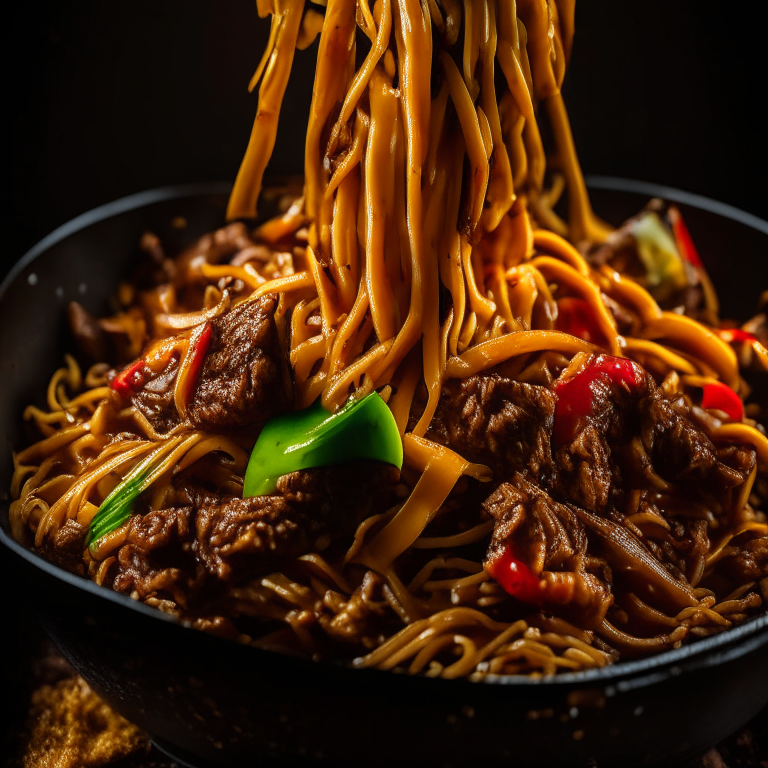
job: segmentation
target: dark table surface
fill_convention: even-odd
[[[144,734],[108,709],[76,674],[23,608],[24,622],[12,624],[0,682],[4,700],[11,702],[10,715],[6,714],[0,749],[7,766],[30,768],[76,768],[102,766],[110,768],[183,768],[155,748]],[[680,764],[675,768],[768,768],[768,707],[747,725],[704,754]]]

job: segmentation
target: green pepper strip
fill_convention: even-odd
[[[253,449],[245,475],[243,497],[269,494],[275,492],[278,478],[294,471],[366,459],[380,461],[402,468],[403,458],[402,441],[393,416],[386,404],[377,393],[373,392],[358,401],[351,400],[335,413],[331,414],[318,403],[306,409],[277,417],[266,424]]]

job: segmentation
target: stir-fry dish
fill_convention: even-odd
[[[560,90],[573,41],[574,0],[326,0],[257,0],[261,16],[272,16],[269,43],[251,85],[258,88],[258,113],[228,207],[228,224],[175,255],[149,232],[142,238],[143,261],[117,289],[111,316],[98,319],[74,302],[68,314],[78,350],[50,380],[45,408],[30,404],[24,415],[40,436],[14,455],[11,521],[14,537],[71,571],[175,616],[192,626],[255,646],[319,659],[445,678],[568,673],[662,651],[726,629],[764,610],[768,595],[768,443],[753,385],[768,374],[765,311],[741,327],[719,321],[717,298],[679,209],[657,200],[615,231],[592,212]],[[263,184],[295,51],[319,42],[302,181]]]

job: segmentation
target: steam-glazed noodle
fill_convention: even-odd
[[[144,381],[165,375],[170,421],[163,423],[115,387],[110,364],[94,364],[84,376],[73,358],[51,378],[45,408],[26,408],[43,439],[16,454],[11,519],[14,534],[61,563],[194,624],[245,642],[373,667],[449,678],[495,674],[545,675],[604,666],[622,657],[658,651],[731,626],[760,610],[768,596],[768,527],[764,513],[768,438],[754,420],[703,401],[701,393],[722,382],[744,399],[749,395],[734,348],[716,324],[716,301],[703,268],[684,265],[704,288],[698,320],[658,303],[646,282],[590,256],[616,236],[591,210],[560,90],[573,40],[573,1],[427,0],[329,0],[324,8],[295,0],[258,0],[260,15],[273,17],[269,44],[250,86],[259,84],[259,114],[229,203],[228,220],[253,219],[295,51],[320,38],[306,143],[303,197],[265,187],[264,201],[281,209],[252,232],[238,222],[210,236],[148,283],[121,285],[121,311],[100,324],[117,342],[121,365],[141,357]],[[274,296],[273,325],[291,370],[295,410],[319,402],[330,412],[375,390],[386,400],[403,441],[404,466],[389,509],[376,508],[343,538],[321,533],[300,553],[262,567],[258,551],[236,575],[227,558],[283,531],[249,517],[211,560],[230,518],[209,500],[242,497],[245,466],[260,427],[243,422],[217,430],[198,417],[201,338],[234,312],[245,312]],[[606,417],[592,400],[580,423],[594,431],[558,439],[568,386],[612,358],[628,359],[620,385],[601,378]],[[109,495],[135,469],[142,493],[130,519],[87,545],[84,534]],[[492,574],[505,557],[516,557],[511,572],[533,574],[533,593]],[[500,422],[509,436],[539,408],[545,414],[517,444],[498,447]],[[748,342],[752,368],[768,368],[768,355],[758,340]],[[573,306],[589,320],[586,335],[562,324]],[[456,433],[480,420],[487,449]],[[673,465],[678,450],[692,459],[689,467]],[[567,218],[554,210],[567,190]],[[164,546],[183,557],[163,562]],[[543,134],[554,143],[547,160]]]

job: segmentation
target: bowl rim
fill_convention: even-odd
[[[768,643],[768,613],[764,613],[738,625],[680,647],[638,659],[623,661],[603,667],[539,678],[510,675],[485,675],[479,682],[491,685],[556,687],[606,683],[606,694],[610,695],[659,682],[699,668],[718,665],[752,652]],[[190,197],[228,195],[232,187],[231,182],[202,182],[154,188],[123,197],[90,210],[61,225],[26,252],[10,270],[0,285],[0,301],[22,272],[40,255],[72,235],[109,218],[158,203]],[[735,221],[768,236],[768,221],[729,205],[678,189],[646,182],[616,177],[587,175],[586,181],[589,188],[657,197],[703,210],[717,216]],[[149,618],[178,626],[191,632],[200,632],[161,611],[61,568],[15,541],[6,530],[5,520],[0,520],[0,544],[33,567],[70,586],[135,611]],[[252,648],[253,652],[284,658],[287,663],[295,663],[296,658],[274,651]],[[5,519],[10,501],[6,493],[0,502],[0,512]],[[350,669],[348,665],[320,661],[323,666]],[[466,679],[449,681],[452,686],[474,684]],[[358,674],[364,670],[349,670]]]
[[[703,210],[721,217],[730,219],[768,236],[768,221],[754,214],[742,210],[736,207],[698,194],[655,183],[604,175],[588,175],[584,177],[588,188],[598,190],[623,192],[662,198],[667,201],[685,205]]]

